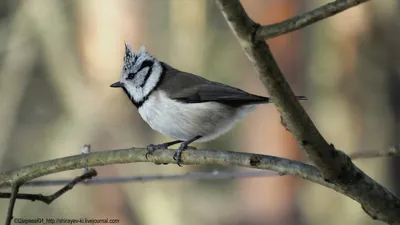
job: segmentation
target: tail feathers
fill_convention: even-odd
[[[268,97],[257,96],[261,98],[255,100],[255,101],[252,102],[252,104],[262,104],[273,103],[272,99]],[[308,100],[307,97],[303,96],[296,96],[298,100],[302,101],[304,100]]]

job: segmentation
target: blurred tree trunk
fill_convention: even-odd
[[[400,33],[400,2],[392,0],[381,7],[378,13],[372,15],[370,37],[368,44],[375,44],[382,48],[378,51],[370,51],[370,57],[375,59],[374,55],[378,55],[383,57],[378,62],[382,70],[385,74],[385,79],[387,79],[387,93],[384,89],[383,91],[389,95],[390,106],[393,114],[394,120],[393,134],[390,143],[392,145],[400,143],[399,139],[400,135],[400,74],[400,43],[398,37]],[[389,174],[392,186],[395,193],[398,197],[400,194],[400,182],[398,174],[400,170],[400,157],[392,157],[390,160],[391,162]]]
[[[132,1],[124,0],[115,2],[103,0],[102,1],[93,0],[89,1],[77,1],[80,28],[78,27],[79,43],[82,59],[83,69],[87,75],[88,83],[93,86],[97,101],[102,103],[100,116],[97,120],[97,126],[103,129],[93,136],[93,142],[96,149],[105,149],[131,146],[144,145],[148,136],[146,132],[139,132],[144,124],[134,107],[121,90],[109,88],[110,84],[120,79],[121,67],[125,49],[124,42],[129,42],[135,50],[142,44],[140,40],[146,35],[146,16],[143,11],[147,3],[143,1]],[[118,218],[124,224],[141,224],[149,214],[138,214],[135,209],[146,199],[135,195],[136,189],[129,190],[121,183],[92,187],[92,196],[94,200],[97,219],[106,216],[110,218]],[[114,166],[109,166],[97,169],[102,176],[116,177],[126,175],[132,175],[126,167]],[[135,171],[139,166],[132,165],[127,167]]]
[[[169,12],[168,10],[169,21],[166,25],[169,29],[169,39],[165,42],[169,44],[163,47],[169,54],[165,61],[175,67],[184,71],[189,71],[198,74],[202,74],[204,66],[204,55],[207,48],[203,44],[205,39],[206,17],[206,6],[209,1],[178,0],[168,1]],[[191,216],[190,210],[187,206],[192,206],[193,202],[187,201],[194,192],[187,190],[191,190],[189,182],[178,182],[172,186],[169,185],[159,189],[153,189],[149,195],[155,194],[159,197],[159,201],[164,201],[169,204],[159,204],[158,207],[159,212],[163,213],[163,217],[152,217],[152,224],[169,224],[173,225],[186,224],[201,224],[201,222],[194,220]],[[185,167],[181,168],[173,164],[167,171],[177,173],[181,173],[185,171],[191,167]],[[163,142],[171,140],[170,138],[157,134],[160,138],[158,142]],[[158,31],[152,35],[158,35]]]
[[[118,19],[122,18],[140,25],[140,20],[131,20],[132,15],[140,16],[140,8],[133,7],[137,12],[132,14],[131,1],[112,3],[105,1],[77,1],[69,2],[48,0],[44,1],[21,1],[20,10],[24,12],[15,19],[16,33],[20,32],[20,19],[24,27],[24,38],[30,38],[29,31],[31,30],[39,44],[30,43],[22,52],[12,48],[9,57],[16,57],[20,52],[25,54],[12,62],[15,69],[4,67],[7,74],[14,75],[9,81],[13,81],[12,85],[8,84],[3,90],[14,95],[14,99],[4,103],[8,105],[9,112],[3,111],[7,115],[18,106],[20,95],[24,94],[25,82],[30,82],[20,113],[14,112],[13,116],[19,116],[19,124],[21,128],[14,136],[13,143],[14,153],[20,151],[23,156],[17,154],[13,155],[20,165],[26,165],[38,160],[45,160],[79,153],[84,144],[90,143],[94,149],[109,149],[119,143],[125,147],[134,143],[134,139],[142,140],[140,131],[134,136],[134,128],[131,116],[119,112],[133,112],[133,107],[123,94],[109,88],[110,83],[118,79],[124,50],[124,38],[121,33],[115,32],[115,27],[121,24]],[[61,218],[72,213],[78,217],[119,218],[122,224],[137,224],[136,214],[129,205],[133,201],[128,201],[121,185],[104,185],[78,192],[69,192],[69,198],[63,198],[63,201],[52,204],[61,204],[60,208],[52,208]],[[49,211],[46,205],[39,205],[33,209],[26,208],[16,213],[26,216]],[[99,169],[100,175],[120,176],[114,165]],[[84,27],[78,27],[70,21],[77,6],[81,10],[78,15]],[[121,111],[113,98],[118,92],[129,110]],[[32,188],[28,190],[41,193],[55,191],[58,187],[49,188]],[[75,200],[92,193],[93,203],[88,197],[77,206]],[[76,170],[62,173],[71,178],[77,175]],[[128,29],[121,27],[120,31],[128,31],[137,34],[128,23]],[[34,80],[26,76],[19,80],[25,71],[33,75]],[[40,54],[32,55],[35,46],[39,47]],[[91,212],[92,204],[97,204],[95,213]],[[9,91],[15,83],[21,85]],[[10,123],[14,119],[2,117]],[[120,15],[120,11],[125,12],[125,17]],[[21,201],[22,206],[30,203]],[[19,37],[15,37],[15,41],[21,41]],[[77,43],[82,47],[77,51]],[[103,19],[108,22],[97,23]],[[42,218],[47,215],[41,213]]]
[[[301,224],[300,218],[297,214],[296,195],[299,186],[299,182],[298,178],[285,176],[283,177],[277,177],[240,180],[240,187],[243,204],[241,210],[243,214],[242,224]],[[271,104],[259,107],[246,121],[243,131],[243,147],[240,149],[247,149],[252,152],[279,156],[292,159],[301,160],[302,156],[295,143],[291,135],[280,123],[280,119],[279,114],[274,106]],[[292,41],[292,39],[298,39],[302,37],[298,31],[275,39],[269,42],[279,64],[296,94],[302,95],[304,93],[300,83],[299,73],[302,63],[299,41]],[[247,12],[251,18],[261,24],[268,24],[280,21],[295,15],[300,7],[300,2],[287,1],[242,1]],[[250,90],[261,95],[265,95],[265,91],[257,76],[243,76],[242,78],[246,83]],[[247,68],[254,74],[254,68]]]
[[[35,56],[38,52],[36,44],[28,44],[28,42],[34,42],[33,37],[32,30],[29,25],[31,24],[26,14],[29,9],[24,4],[16,10],[14,14],[9,13],[9,17],[1,21],[13,20],[13,24],[7,24],[4,22],[0,28],[0,36],[3,43],[0,50],[1,59],[0,76],[0,135],[0,151],[1,165],[2,169],[11,169],[11,163],[19,159],[12,159],[19,156],[10,154],[13,139],[12,134],[18,121],[19,111],[29,83],[33,74],[30,72],[36,63]]]

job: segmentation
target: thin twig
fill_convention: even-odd
[[[47,204],[50,204],[55,200],[65,193],[70,190],[76,185],[79,183],[91,178],[97,175],[97,173],[94,169],[90,169],[89,171],[82,175],[77,177],[71,181],[67,182],[69,183],[53,194],[51,195],[45,196],[41,194],[23,194],[13,191],[10,193],[0,193],[0,198],[10,198],[11,195],[11,197],[9,211],[10,215],[11,201],[13,198],[15,204],[15,199],[19,199],[35,201],[41,201]],[[12,210],[11,213],[11,217],[10,221],[12,218]],[[14,187],[13,190],[15,189]]]
[[[355,159],[361,159],[370,158],[383,157],[396,156],[400,156],[400,144],[398,144],[391,147],[387,150],[376,150],[364,151],[360,151],[352,153],[349,154],[349,157],[354,160]]]
[[[210,172],[194,172],[182,174],[153,175],[145,176],[138,176],[116,177],[104,177],[94,178],[84,183],[89,185],[120,183],[143,182],[164,181],[187,180],[210,179],[228,179],[245,178],[266,177],[279,175],[283,175],[272,171],[231,171],[233,172],[217,171],[218,170]],[[64,185],[70,181],[66,179],[58,179],[56,180],[39,180],[31,181],[24,183],[23,187],[40,187],[49,186]]]
[[[255,34],[259,37],[267,40],[287,33],[292,32],[325,19],[353,7],[370,0],[336,0],[336,1],[326,4],[318,8],[313,10],[286,20],[278,23],[263,26],[258,28]]]
[[[89,144],[85,144],[82,149],[81,152],[81,154],[86,154],[90,153],[91,147],[91,145]],[[82,173],[84,174],[88,172],[89,170],[89,168],[85,167],[86,168],[82,168]]]
[[[20,186],[20,184],[18,183],[14,183],[12,186],[11,193],[9,197],[10,198],[7,215],[6,220],[6,225],[10,225],[13,218],[13,213],[16,201],[16,200]]]

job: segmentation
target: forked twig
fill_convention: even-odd
[[[0,193],[0,198],[10,198],[9,215],[11,215],[11,219],[10,220],[12,219],[12,211],[15,203],[15,199],[19,199],[35,201],[40,201],[49,204],[51,203],[65,193],[73,188],[75,185],[93,177],[97,176],[97,172],[93,169],[89,169],[89,171],[80,176],[77,177],[70,182],[62,188],[56,192],[54,194],[45,196],[46,195],[38,194],[24,194],[18,193],[18,190],[21,185],[17,186],[13,186],[12,192],[10,193]],[[11,214],[10,212],[11,209]]]

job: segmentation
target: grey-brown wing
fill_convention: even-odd
[[[197,103],[214,101],[226,104],[232,106],[238,106],[252,104],[258,104],[271,102],[269,98],[250,94],[242,90],[216,82],[210,81],[202,77],[192,74],[180,71],[171,67],[163,62],[165,72],[163,80],[160,84],[159,88],[166,92],[170,98],[187,103]]]
[[[170,98],[187,103],[197,103],[215,101],[213,102],[218,102],[235,107],[251,104],[270,103],[270,98],[250,94],[242,90],[225,85],[219,83],[209,82],[211,83],[197,85],[187,88],[180,90],[182,91],[177,92],[170,96]]]

